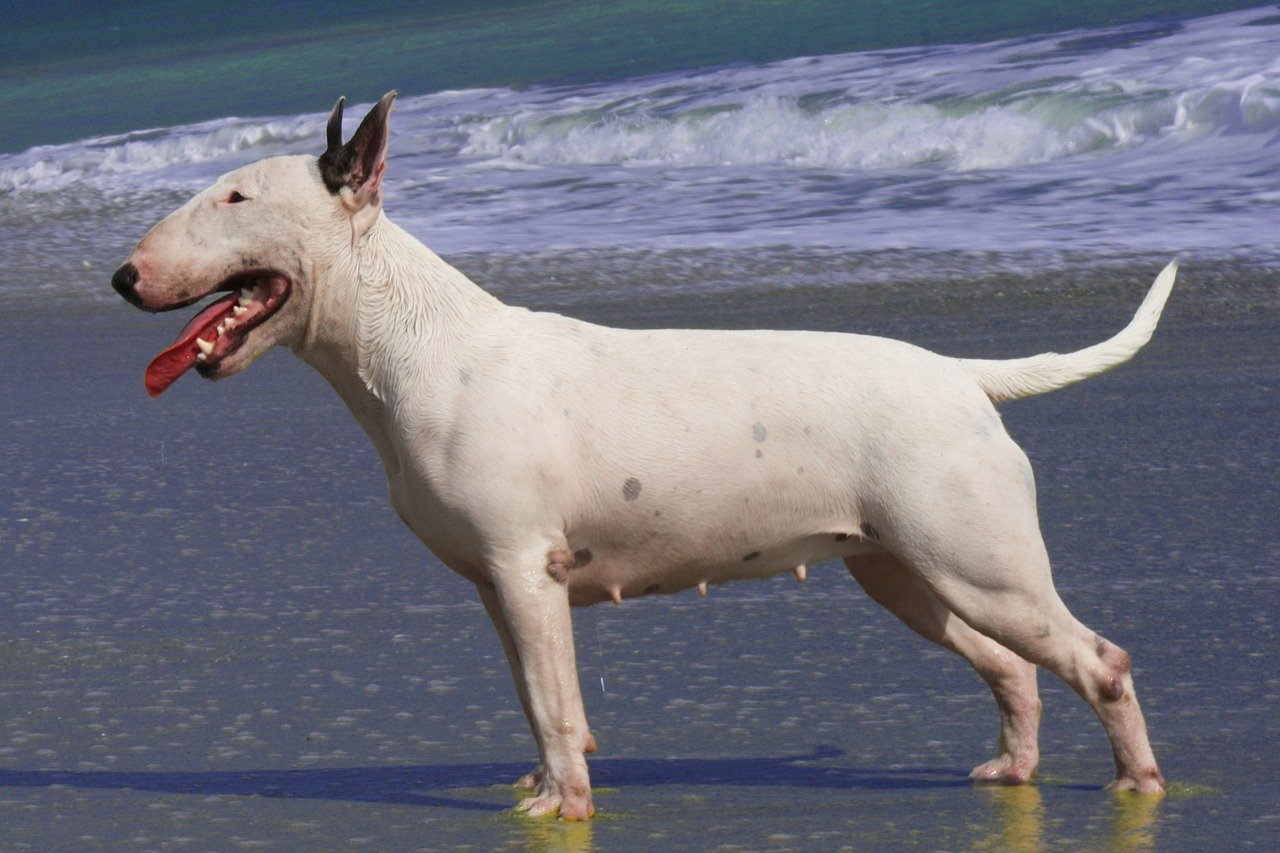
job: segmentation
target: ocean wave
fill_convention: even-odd
[[[1012,168],[1169,140],[1184,142],[1218,134],[1276,134],[1280,129],[1280,64],[1267,33],[1240,14],[1168,29],[1124,47],[1082,52],[1071,34],[1007,42],[794,59],[760,66],[726,68],[585,86],[523,91],[486,89],[403,98],[397,107],[395,150],[411,158],[409,180],[420,180],[423,165],[465,162],[509,167],[548,166],[706,167],[770,165],[849,172],[924,168],[960,172]],[[0,156],[0,193],[57,190],[77,181],[103,185],[131,175],[150,186],[198,184],[211,175],[201,164],[222,168],[310,143],[318,154],[324,113],[266,119],[223,119],[190,126],[140,132]]]
[[[103,188],[123,177],[144,176],[152,179],[150,185],[176,186],[200,183],[208,177],[202,170],[192,175],[180,167],[211,163],[225,164],[237,159],[250,160],[286,149],[302,140],[318,137],[323,127],[313,115],[260,121],[230,118],[177,128],[145,130],[62,145],[38,147],[0,160],[0,193],[55,191],[78,183]]]
[[[1064,89],[1060,86],[1001,99],[998,92],[932,102],[856,102],[806,106],[804,96],[755,96],[735,104],[693,108],[672,114],[638,107],[615,111],[538,109],[485,118],[462,127],[467,139],[459,152],[463,157],[528,165],[598,165],[696,167],[779,165],[807,168],[868,171],[922,167],[964,171],[1025,166],[1074,155],[1135,146],[1171,136],[1182,142],[1219,133],[1274,133],[1280,129],[1280,87],[1275,80],[1256,74],[1185,91],[1127,91],[1124,82],[1090,82]]]
[[[466,164],[516,168],[548,166],[703,168],[762,166],[868,172],[922,168],[958,172],[1018,168],[1081,155],[1095,155],[1164,140],[1183,143],[1219,134],[1280,134],[1280,67],[1225,75],[1223,68],[1199,68],[1206,80],[1179,88],[1167,74],[1141,78],[1118,71],[1050,77],[1009,87],[999,75],[985,88],[963,93],[918,86],[908,95],[875,96],[860,77],[875,75],[874,62],[862,55],[811,60],[801,80],[786,87],[754,86],[752,76],[778,75],[777,67],[713,73],[673,92],[669,80],[635,82],[585,94],[554,92],[524,94],[497,90],[408,98],[398,107],[395,148],[409,166],[408,180],[422,180],[425,153],[433,166]],[[102,188],[194,187],[243,162],[307,146],[317,154],[322,144],[323,113],[263,120],[225,119],[196,125],[100,138],[0,157],[0,194],[56,191],[76,182]],[[1203,62],[1190,59],[1182,75],[1192,77]],[[869,66],[849,80],[849,61]],[[915,75],[924,79],[934,70],[921,63]],[[895,88],[911,90],[910,79]],[[905,76],[902,64],[892,74]]]

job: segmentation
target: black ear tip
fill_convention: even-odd
[[[333,152],[342,147],[342,120],[345,96],[340,96],[331,111],[326,126],[326,138],[327,148],[326,153]]]

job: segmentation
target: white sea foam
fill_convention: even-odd
[[[133,188],[163,186],[180,187],[203,182],[209,170],[188,168],[211,163],[220,171],[240,160],[248,160],[285,150],[322,132],[322,124],[312,115],[264,121],[229,118],[169,129],[145,130],[62,145],[36,147],[23,153],[0,158],[0,192],[52,192],[78,183],[106,188],[112,186]]]
[[[1036,163],[1093,146],[1099,134],[1093,126],[1078,129],[1082,132],[1055,133],[1034,116],[998,105],[971,112],[925,104],[843,104],[811,113],[793,99],[757,95],[734,107],[708,113],[696,111],[671,117],[640,114],[621,118],[588,114],[547,116],[532,112],[489,119],[469,129],[462,156],[543,165],[606,165],[696,167],[775,165],[837,170],[880,170],[923,166],[969,170]]]
[[[1182,52],[1224,36],[1217,28],[1165,37],[1165,50],[1106,51],[1103,55],[1061,57],[1051,50],[1054,40],[923,51],[913,60],[905,50],[884,54],[837,56],[706,74],[674,94],[665,78],[636,84],[624,92],[607,89],[565,102],[545,100],[463,123],[462,156],[524,164],[698,167],[769,165],[868,171],[922,167],[959,172],[1017,167],[1166,140],[1185,143],[1217,134],[1274,134],[1280,127],[1280,69],[1271,40],[1254,30],[1251,42],[1213,50],[1214,58]],[[1016,61],[1034,47],[1045,53],[1040,62]]]

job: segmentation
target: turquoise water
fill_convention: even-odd
[[[228,116],[310,112],[342,93],[365,100],[394,87],[411,96],[449,89],[556,82],[583,83],[701,67],[888,48],[991,40],[1144,21],[1164,22],[1258,5],[1248,2],[1094,0],[1067,4],[1051,0],[1011,3],[998,0],[899,2],[892,0],[799,0],[743,3],[726,0],[495,2],[378,3],[375,9],[347,2],[232,2],[215,4],[170,1],[102,4],[91,11],[78,2],[0,3],[5,22],[0,47],[0,151]]]

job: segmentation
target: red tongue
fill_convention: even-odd
[[[154,358],[146,368],[144,383],[149,394],[153,397],[159,396],[183,374],[197,363],[197,354],[201,351],[195,342],[198,337],[211,342],[216,338],[216,327],[224,317],[230,315],[238,299],[238,294],[234,292],[210,304],[189,321],[173,344]]]

